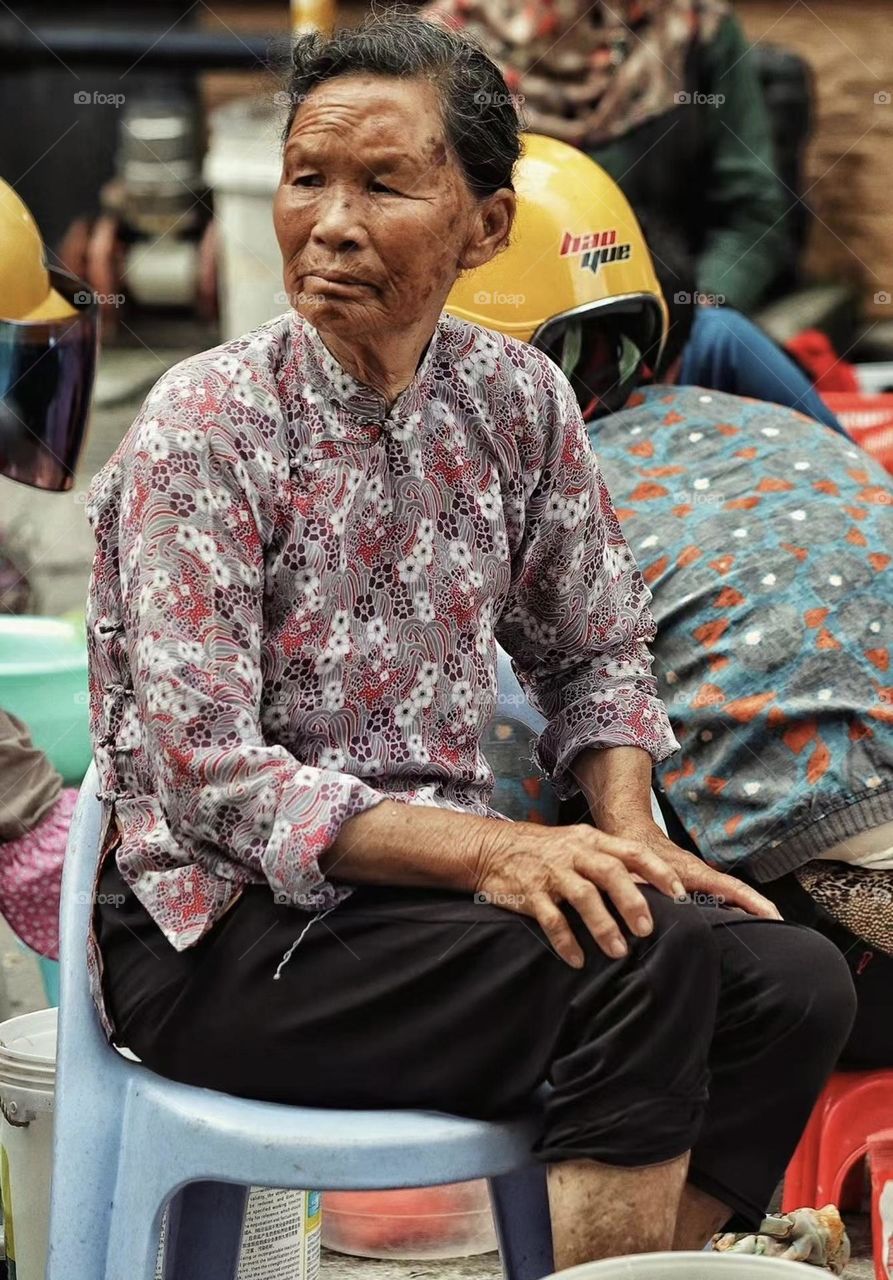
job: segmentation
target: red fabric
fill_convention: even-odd
[[[823,392],[822,398],[846,429],[855,442],[893,474],[893,394],[879,394],[875,395]]]
[[[853,366],[838,356],[828,337],[819,330],[809,329],[798,334],[786,344],[786,348],[812,376],[816,388],[821,392],[859,392],[859,385]]]
[[[54,806],[34,829],[18,839],[0,844],[0,911],[17,936],[39,954],[54,960],[58,959],[59,937],[59,907],[62,869],[69,827],[78,794],[76,787],[62,790]]]

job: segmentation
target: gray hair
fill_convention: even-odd
[[[339,29],[328,36],[315,32],[296,38],[292,53],[293,65],[286,89],[290,104],[282,141],[287,138],[300,104],[317,85],[339,76],[362,73],[390,77],[427,78],[439,91],[445,135],[459,162],[471,191],[480,199],[502,188],[513,189],[513,170],[520,153],[522,124],[515,100],[497,66],[476,43],[463,34],[433,21],[428,21],[407,10],[390,11],[383,17],[372,14],[359,27]]]

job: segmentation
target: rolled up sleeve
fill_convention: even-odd
[[[307,766],[282,747],[265,741],[261,725],[261,635],[263,622],[264,554],[261,532],[262,497],[248,467],[215,430],[185,432],[156,418],[143,424],[125,467],[120,533],[123,622],[141,738],[144,771],[151,779],[164,820],[184,862],[195,862],[229,880],[265,879],[280,899],[315,908],[333,904],[348,891],[325,880],[317,862],[345,821],[381,801],[381,794],[347,773]]]
[[[657,693],[648,645],[657,630],[648,606],[651,596],[622,533],[571,388],[556,369],[553,395],[548,398],[536,432],[532,430],[521,448],[526,504],[521,538],[512,557],[512,584],[496,633],[531,701],[549,721],[537,745],[537,759],[563,798],[579,790],[569,768],[582,749],[634,746],[646,749],[657,764],[679,749],[664,704]]]

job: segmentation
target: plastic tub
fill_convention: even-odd
[[[278,137],[283,121],[283,110],[271,97],[231,102],[212,113],[210,120],[210,143],[204,167],[204,179],[213,190],[215,214],[219,234],[221,262],[221,340],[241,336],[290,308],[284,291],[282,259],[272,224],[272,201],[282,172]]]
[[[92,753],[89,732],[87,677],[87,650],[82,628],[70,620],[24,615],[0,615],[0,707],[27,724],[35,746],[44,752],[67,784],[79,785],[89,765]]]
[[[52,1161],[52,1116],[55,1082],[56,1009],[47,1009],[13,1018],[0,1025],[0,1193],[2,1197],[7,1257],[14,1265],[15,1280],[43,1280],[46,1263],[49,1201]]]
[[[46,1264],[52,1164],[52,1112],[54,1108],[57,1009],[51,1008],[13,1018],[0,1025],[0,1168],[7,1257],[14,1265],[15,1280],[43,1280]],[[317,1280],[319,1268],[320,1213],[318,1193],[252,1187],[247,1208],[237,1280]],[[162,1252],[160,1248],[156,1276],[162,1276]]]
[[[323,1194],[322,1244],[337,1252],[372,1258],[423,1260],[471,1256],[495,1250],[497,1246],[486,1181],[480,1180],[458,1184],[387,1191],[329,1192]]]
[[[586,1264],[557,1273],[545,1280],[690,1280],[755,1280],[808,1280],[809,1273],[804,1264],[775,1259],[713,1252],[666,1252],[635,1255]]]

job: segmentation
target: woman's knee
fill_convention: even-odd
[[[645,890],[654,923],[653,933],[647,938],[631,940],[632,954],[650,974],[652,985],[659,989],[664,988],[677,1004],[684,999],[689,1005],[693,1019],[700,1021],[702,1016],[712,1023],[720,986],[720,959],[713,930],[704,913],[692,903],[679,903],[654,890]]]
[[[644,940],[645,944],[658,942],[665,954],[670,955],[684,966],[701,966],[706,962],[714,964],[718,954],[709,917],[693,902],[673,899],[655,889],[640,885],[648,902],[654,924],[653,934]]]
[[[650,886],[640,885],[641,890],[648,904],[653,924],[652,932],[644,937],[633,936],[611,903],[607,903],[621,927],[632,960],[638,965],[654,965],[678,983],[690,974],[704,976],[718,972],[718,953],[710,924],[695,904],[677,901]],[[598,951],[598,945],[579,916],[569,909],[568,916],[578,940],[586,953]]]
[[[797,1026],[799,1041],[840,1051],[848,1038],[856,1013],[856,993],[847,963],[838,948],[821,934],[805,926],[773,927],[772,933],[783,939],[767,999],[780,1022]]]

